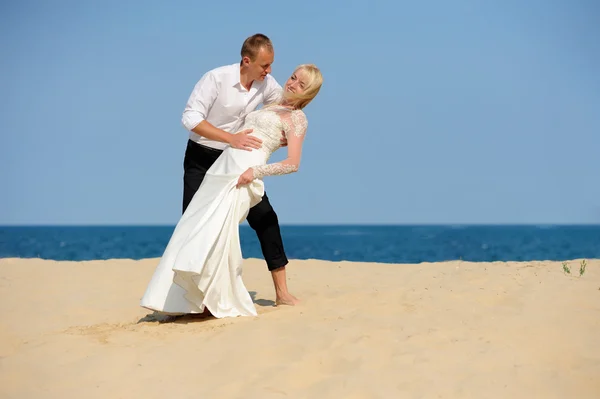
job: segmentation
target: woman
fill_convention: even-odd
[[[227,148],[207,172],[202,184],[178,223],[157,268],[141,301],[141,307],[172,314],[201,313],[207,309],[214,317],[257,316],[256,310],[251,298],[242,281],[242,254],[239,239],[239,225],[246,217],[250,208],[260,202],[264,192],[264,185],[261,179],[265,176],[289,174],[298,171],[307,123],[306,117],[302,110],[319,92],[322,82],[322,76],[318,68],[311,64],[299,65],[284,86],[280,103],[270,105],[247,115],[242,129],[253,129],[252,134],[263,140],[260,150],[249,151]],[[281,147],[281,134],[282,130],[287,138],[288,156],[284,161],[270,164],[266,163],[272,154]]]

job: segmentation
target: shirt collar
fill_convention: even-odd
[[[239,64],[233,64],[232,67],[234,68],[233,81],[233,87],[237,87],[241,89],[246,90],[245,89],[241,83],[240,65]],[[249,92],[253,92],[257,90],[265,83],[266,79],[261,82],[261,81],[254,80],[249,91]]]

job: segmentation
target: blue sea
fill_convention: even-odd
[[[321,259],[335,261],[343,260],[390,263],[414,263],[453,260],[488,261],[569,260],[579,258],[600,258],[600,225],[558,226],[485,226],[480,225],[454,226],[408,225],[394,226],[281,226],[287,256],[291,259]],[[12,257],[78,261],[85,260],[120,258],[139,259],[160,257],[173,231],[174,226],[30,226],[24,227],[0,227],[0,258]],[[262,258],[259,244],[253,230],[245,224],[240,229],[243,257],[248,258]]]

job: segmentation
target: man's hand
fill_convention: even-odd
[[[248,168],[239,178],[236,187],[238,188],[243,185],[248,184],[254,180],[254,172],[252,168]]]
[[[286,135],[285,137],[285,132],[282,130],[281,146],[284,147],[286,147],[288,145]]]
[[[248,136],[254,129],[247,129],[233,134],[231,139],[229,145],[234,148],[239,149],[250,151],[261,148],[262,140],[259,139],[253,136]]]

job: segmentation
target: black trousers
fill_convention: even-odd
[[[261,202],[250,209],[247,217],[247,221],[251,227],[257,234],[268,269],[271,271],[284,266],[289,262],[285,254],[277,216],[271,205],[265,191]],[[202,182],[207,171],[217,159],[223,151],[201,145],[190,140],[188,141],[184,159],[184,175],[183,182],[184,186],[183,195],[183,213],[185,211]]]

